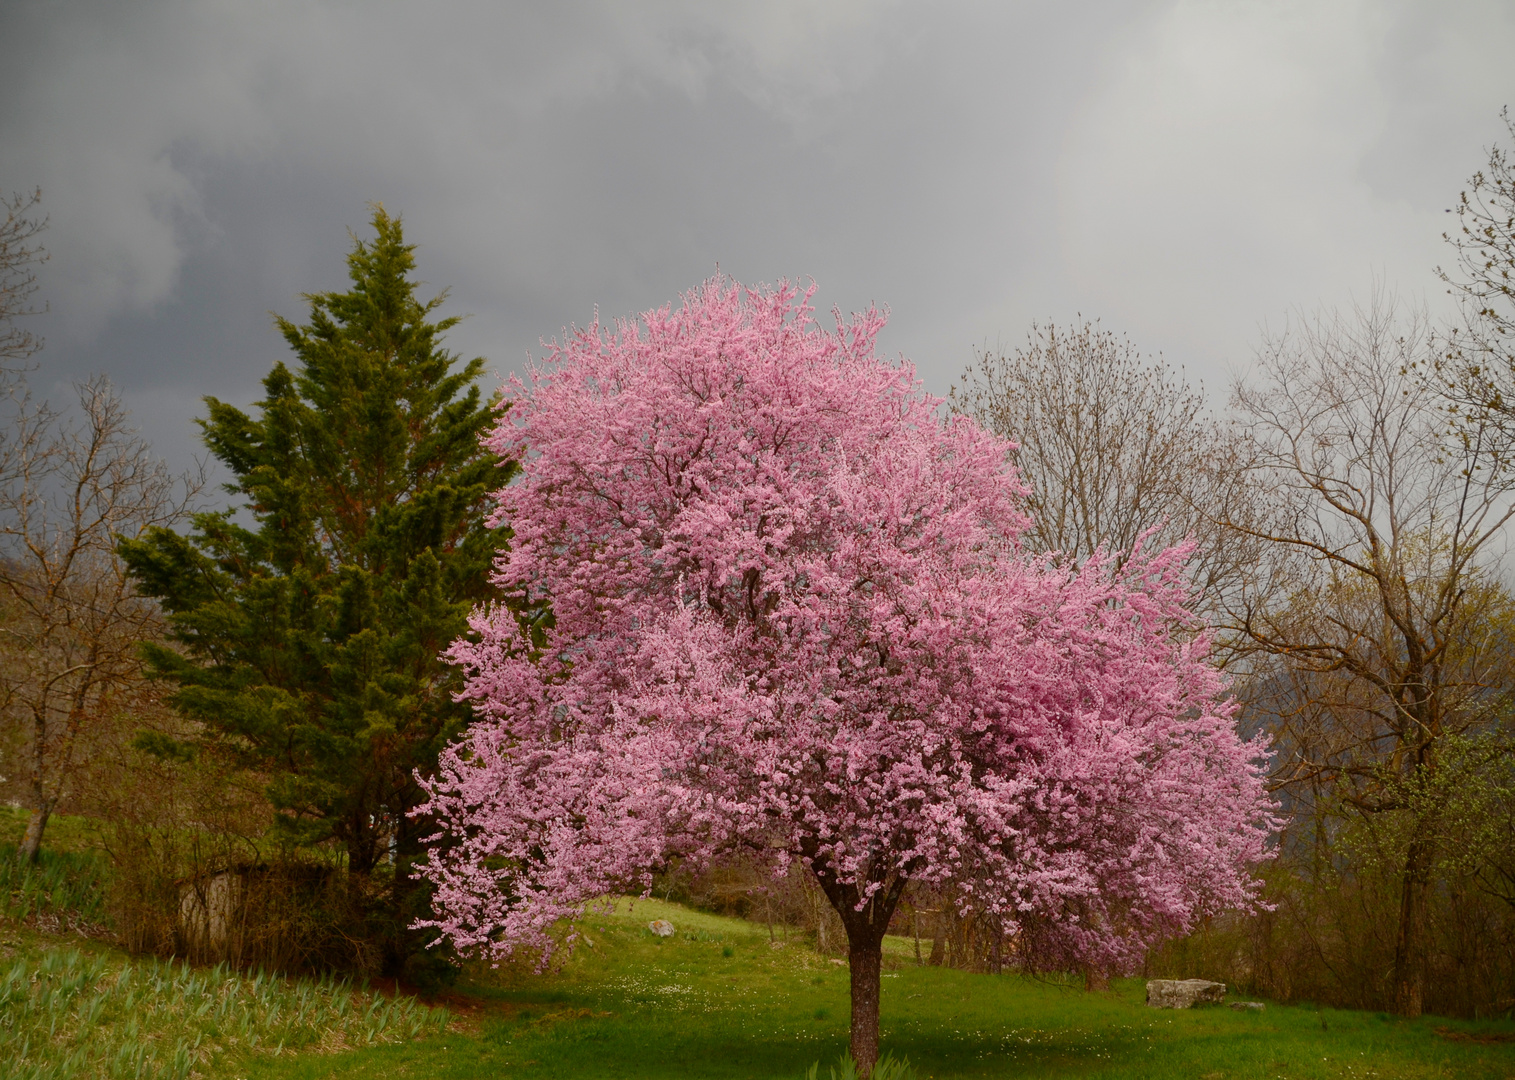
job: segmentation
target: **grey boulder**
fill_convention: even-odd
[[[1218,1004],[1223,1001],[1226,991],[1226,984],[1198,979],[1174,980],[1148,980],[1147,987],[1147,1006],[1155,1008],[1167,1008],[1184,1009],[1203,1004]]]

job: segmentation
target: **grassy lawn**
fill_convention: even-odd
[[[44,834],[43,851],[84,852],[98,849],[99,824],[83,816],[55,814],[50,817]],[[19,808],[0,805],[0,844],[18,846],[23,838],[30,815],[29,811]]]
[[[270,1080],[418,1078],[794,1078],[820,1059],[822,1079],[847,1045],[848,977],[845,967],[795,939],[771,945],[765,927],[650,901],[626,902],[585,922],[588,942],[557,972],[539,976],[525,966],[478,967],[434,1007],[331,981],[271,979],[131,957],[78,933],[58,912],[97,912],[99,860],[87,850],[48,852],[40,868],[16,869],[0,815],[0,1076],[52,1080],[79,1077]],[[1117,981],[1109,993],[1088,994],[1078,985],[916,966],[910,940],[888,939],[883,984],[883,1047],[911,1060],[919,1077],[1183,1078],[1187,1080],[1334,1078],[1515,1080],[1515,1023],[1466,1024],[1433,1019],[1403,1024],[1383,1015],[1269,1005],[1264,1012],[1149,1010],[1139,980]],[[673,922],[677,934],[660,940],[646,928],[657,917]],[[59,836],[85,848],[85,834]]]
[[[249,1080],[412,1077],[797,1078],[818,1058],[829,1065],[846,1048],[847,971],[795,941],[774,949],[762,927],[652,902],[639,902],[585,924],[594,947],[583,947],[563,971],[542,977],[517,969],[475,971],[448,1003],[460,1019],[447,1035],[337,1054],[250,1059],[237,1074]],[[915,967],[909,941],[891,940],[883,991],[884,1048],[910,1057],[920,1077],[1259,1078],[1515,1078],[1515,1042],[1465,1041],[1471,1038],[1515,1037],[1515,1024],[1466,1025],[1430,1019],[1404,1024],[1379,1015],[1270,1005],[1261,1015],[1220,1008],[1179,1012],[1146,1009],[1139,980],[1120,981],[1108,994],[1086,994],[1079,986]],[[662,941],[645,930],[648,920],[662,917],[674,923],[677,935]]]

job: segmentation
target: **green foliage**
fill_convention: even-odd
[[[869,1076],[870,1080],[916,1080],[916,1075],[907,1058],[895,1059],[891,1053],[886,1052],[879,1058]],[[830,1080],[860,1080],[856,1064],[850,1053],[844,1053],[836,1065],[829,1069]],[[820,1061],[813,1063],[805,1075],[807,1080],[819,1080]]]
[[[430,319],[444,296],[422,302],[415,294],[413,247],[403,241],[401,221],[376,208],[372,241],[358,241],[348,258],[351,290],[309,295],[309,323],[277,322],[298,363],[271,371],[254,415],[210,397],[201,425],[206,446],[234,477],[227,488],[243,505],[197,516],[190,536],[159,529],[119,547],[142,591],[159,599],[170,616],[174,646],[144,646],[153,674],[178,684],[171,703],[205,728],[205,741],[261,777],[288,841],[306,845],[334,841],[345,849],[349,871],[362,876],[394,858],[394,920],[407,924],[419,902],[407,872],[427,827],[405,816],[420,801],[412,773],[432,767],[439,749],[469,720],[468,707],[452,701],[458,677],[438,655],[464,631],[471,605],[487,597],[486,571],[510,530],[488,527],[489,492],[508,481],[516,466],[480,448],[479,437],[496,413],[476,387],[484,360],[459,361],[439,344],[457,318]],[[169,758],[186,754],[183,746],[149,738],[141,748]]]
[[[100,854],[101,850],[101,833],[98,821],[80,815],[55,813],[49,819],[48,832],[49,848],[56,852]],[[0,806],[0,845],[9,845],[14,848],[22,842],[31,813],[26,808]]]
[[[164,761],[188,764],[194,760],[194,746],[156,731],[141,731],[132,740],[133,748]]]
[[[307,1047],[363,1046],[412,1039],[444,1030],[450,1018],[445,1010],[422,1005],[412,998],[359,991],[344,981],[290,981],[261,974],[239,975],[222,967],[203,969],[155,960],[123,965],[108,955],[55,948],[0,963],[0,1073],[18,1080],[63,1080],[76,1077],[139,1078],[146,1080],[183,1080],[193,1074],[214,1075],[252,1054],[282,1055]]]
[[[1407,852],[1418,839],[1425,847],[1430,886],[1422,923],[1429,957],[1424,985],[1424,1008],[1434,1014],[1476,1019],[1515,1016],[1515,762],[1506,718],[1499,729],[1443,736],[1435,769],[1373,778],[1379,790],[1393,792],[1393,808],[1360,814],[1335,790],[1301,804],[1281,839],[1279,859],[1262,870],[1269,909],[1250,916],[1221,916],[1185,939],[1168,943],[1149,957],[1147,971],[1156,976],[1209,978],[1281,1001],[1311,1001],[1341,1008],[1374,1011],[1394,1008],[1393,972],[1404,893]]]
[[[104,902],[108,869],[106,861],[94,853],[40,851],[35,862],[18,862],[16,845],[0,845],[0,915],[12,920],[21,921],[49,916],[98,924],[104,920]]]

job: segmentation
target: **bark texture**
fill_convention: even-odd
[[[1428,845],[1422,837],[1416,837],[1409,846],[1402,886],[1400,916],[1397,931],[1393,981],[1395,1014],[1408,1019],[1419,1018],[1423,1009],[1427,916],[1431,878]]]
[[[892,876],[877,888],[865,903],[857,884],[838,882],[826,866],[813,864],[814,875],[842,921],[848,935],[851,1009],[850,1024],[850,1049],[860,1077],[869,1077],[879,1057],[882,942],[906,884],[905,879]]]
[[[851,1000],[850,1029],[851,1052],[861,1074],[868,1075],[879,1058],[879,1029],[881,978],[881,935],[879,941],[849,941],[850,996]]]
[[[40,798],[30,815],[25,833],[17,854],[18,861],[22,863],[35,863],[39,857],[41,844],[47,823],[53,807],[52,799]]]

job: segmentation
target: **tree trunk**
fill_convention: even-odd
[[[929,966],[941,966],[945,963],[946,941],[946,924],[947,912],[945,907],[940,907],[933,918],[933,935],[932,946],[928,960]]]
[[[393,864],[389,898],[390,925],[383,931],[388,944],[383,962],[385,972],[398,978],[408,975],[411,957],[424,957],[427,953],[425,946],[432,932],[412,929],[411,925],[416,919],[426,917],[429,910],[431,891],[429,884],[414,877],[414,867],[424,857],[426,849],[422,838],[435,827],[402,813],[395,820],[395,830],[388,847]]]
[[[44,832],[54,805],[51,800],[40,800],[31,813],[25,833],[17,854],[18,863],[34,863],[38,860]]]
[[[879,1029],[881,978],[881,935],[865,935],[862,941],[852,939],[849,926],[849,955],[851,1008],[850,1033],[851,1052],[860,1076],[869,1076],[879,1056]]]
[[[39,857],[41,841],[55,801],[46,797],[45,779],[47,772],[47,727],[45,710],[34,708],[32,719],[33,726],[29,783],[32,807],[31,814],[23,840],[17,853],[18,862],[25,864],[35,863]]]
[[[812,863],[812,871],[842,922],[848,938],[851,1010],[850,1027],[850,1047],[858,1076],[866,1080],[871,1074],[879,1056],[879,1019],[881,986],[882,942],[907,881],[901,877],[888,880],[862,903],[862,892],[856,884],[837,882],[825,869]]]
[[[1430,854],[1427,842],[1418,837],[1410,842],[1402,884],[1401,907],[1397,932],[1393,979],[1394,1011],[1398,1016],[1409,1019],[1417,1018],[1422,1014],[1424,981],[1426,924],[1430,885]]]
[[[335,835],[342,841],[346,850],[349,874],[366,880],[377,866],[386,850],[379,840],[377,829],[366,813],[359,813],[346,823],[344,829]]]

